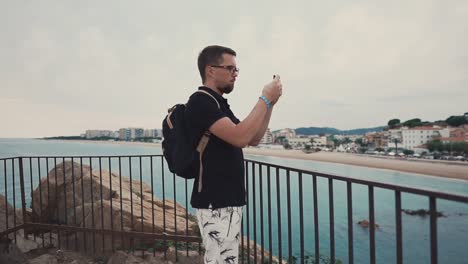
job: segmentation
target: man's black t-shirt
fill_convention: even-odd
[[[242,149],[234,146],[224,141],[212,134],[208,144],[203,154],[203,160],[202,191],[198,193],[198,169],[192,192],[191,205],[195,208],[213,208],[220,208],[230,206],[242,206],[246,204],[245,199],[244,170],[244,159]],[[191,137],[190,141],[194,149],[204,132],[208,130],[210,126],[220,119],[226,117],[230,118],[233,123],[237,124],[241,121],[234,116],[226,99],[207,87],[200,87],[199,89],[209,92],[218,101],[220,108],[212,98],[206,94],[198,92],[193,94],[186,105],[186,116],[188,133]]]

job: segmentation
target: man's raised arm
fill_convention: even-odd
[[[226,142],[237,147],[242,148],[249,144],[261,134],[264,134],[269,122],[271,114],[271,110],[272,104],[268,105],[264,100],[260,99],[258,101],[248,116],[237,125],[232,122],[229,118],[225,117],[217,121],[209,128],[210,132]],[[282,91],[282,85],[278,76],[273,81],[266,85],[261,94],[266,97],[269,102],[276,102],[281,95]]]

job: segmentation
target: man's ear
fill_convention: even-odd
[[[213,75],[213,67],[211,67],[207,65],[205,68],[205,71],[206,77],[212,77]]]

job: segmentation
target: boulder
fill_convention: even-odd
[[[186,230],[186,208],[171,200],[162,201],[152,195],[151,187],[145,183],[122,176],[122,193],[120,193],[120,180],[119,175],[105,170],[93,172],[89,166],[69,161],[59,164],[49,172],[47,176],[42,178],[39,185],[32,193],[32,220],[36,222],[49,223],[57,223],[88,228],[121,230],[122,225],[124,231],[153,232],[153,211],[154,213],[154,232],[160,234],[164,231],[163,227],[165,223],[165,232],[169,234],[194,234],[193,228],[197,224],[189,218],[188,223],[188,230]],[[98,233],[89,233],[77,232],[77,247],[86,245],[88,249],[94,245],[97,250],[112,250],[112,238],[109,234],[104,236],[104,246],[102,235]],[[127,236],[122,242],[120,234],[114,234],[114,249],[129,245]],[[69,243],[75,242],[75,235],[68,232]],[[136,240],[132,241],[132,246],[138,246],[142,242]],[[164,223],[163,212],[166,214]]]

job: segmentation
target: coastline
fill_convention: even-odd
[[[288,158],[300,159],[343,164],[381,169],[385,169],[397,171],[434,176],[463,180],[468,180],[468,163],[463,164],[459,164],[451,162],[442,162],[426,160],[410,160],[398,159],[375,156],[364,156],[359,154],[355,154],[334,152],[318,152],[307,154],[299,150],[281,150],[261,149],[250,148],[244,149],[244,153],[254,155],[263,155]]]
[[[253,147],[243,148],[244,154],[253,155],[269,156],[308,160],[323,162],[337,163],[358,166],[398,171],[435,176],[463,180],[468,180],[468,163],[446,162],[427,160],[408,160],[376,156],[367,156],[356,154],[332,152],[317,152],[308,154],[298,150],[288,150],[264,149]],[[70,142],[96,144],[111,144],[140,146],[151,147],[161,147],[160,143],[133,142],[115,141],[70,140],[53,140],[60,142]]]

